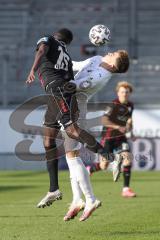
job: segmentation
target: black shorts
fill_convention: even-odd
[[[60,129],[63,125],[64,129],[70,125],[78,120],[79,113],[77,101],[75,93],[76,93],[76,85],[68,82],[58,87],[51,83],[47,85],[45,89],[47,94],[48,94],[47,110],[45,114],[44,121],[44,125],[51,128],[55,128]]]
[[[128,142],[126,138],[124,137],[122,138],[116,138],[110,139],[105,141],[104,147],[106,151],[107,152],[113,154],[118,154],[122,152],[130,152],[130,147]]]

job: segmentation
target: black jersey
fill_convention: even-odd
[[[41,44],[45,44],[50,47],[47,53],[47,54],[42,57],[38,71],[40,79],[43,85],[46,85],[52,81],[59,81],[60,83],[64,82],[69,81],[74,78],[72,67],[72,62],[71,58],[68,53],[65,43],[57,40],[52,36],[46,36],[42,38],[37,42],[37,49],[35,50],[38,50]]]
[[[129,102],[125,104],[119,103],[121,102],[117,99],[114,99],[112,103],[107,106],[106,110],[104,115],[108,116],[110,120],[111,121],[117,125],[126,126],[128,119],[132,117],[133,109],[134,111],[134,106],[132,102]],[[101,142],[102,144],[107,140],[114,139],[115,141],[117,137],[119,140],[124,139],[125,139],[125,134],[123,134],[118,130],[114,129],[110,127],[105,127],[104,125],[102,132],[102,138]]]

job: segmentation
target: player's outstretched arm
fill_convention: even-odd
[[[73,66],[71,67],[73,67],[73,71],[80,71],[83,67],[87,66],[90,61],[90,57],[89,59],[87,59],[83,61],[72,61]]]
[[[33,82],[35,79],[35,73],[37,70],[39,66],[41,59],[48,51],[49,47],[47,45],[43,44],[41,44],[37,52],[36,51],[35,59],[30,72],[27,79],[26,83],[30,83],[29,84]]]

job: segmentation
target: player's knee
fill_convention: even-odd
[[[52,139],[48,137],[46,138],[44,138],[43,142],[45,150],[46,149],[51,149],[55,147],[56,147],[56,143],[55,139]]]
[[[66,157],[69,159],[72,159],[79,156],[79,151],[77,150],[73,150],[75,151],[70,151],[66,153]]]
[[[58,164],[56,163],[57,161],[57,154],[56,141],[53,139],[45,138],[44,141],[45,154],[47,162],[47,168],[51,168],[49,167],[53,165],[51,164]],[[52,161],[53,160],[55,161]]]
[[[99,164],[100,169],[102,170],[106,170],[108,168],[109,162],[110,161],[105,160],[102,158],[101,157]]]
[[[45,149],[49,149],[51,146],[51,144],[49,140],[48,139],[44,139],[43,141],[44,147]]]
[[[124,152],[122,153],[121,154],[121,155],[123,159],[123,166],[131,166],[133,158],[133,155],[129,152]]]
[[[77,139],[78,137],[79,139],[79,132],[77,127],[73,124],[71,125],[66,128],[66,132],[69,137]]]

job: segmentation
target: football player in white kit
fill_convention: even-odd
[[[80,112],[80,120],[86,119],[87,107],[87,101],[91,97],[105,86],[111,78],[113,73],[123,73],[127,71],[129,66],[129,60],[128,53],[124,50],[120,50],[115,52],[106,54],[105,56],[96,56],[88,59],[84,61],[78,62],[73,61],[73,70],[78,71],[73,82],[76,83],[77,89],[77,96],[78,104]],[[70,138],[65,134],[65,145],[66,158],[70,173],[70,177],[72,190],[73,194],[73,199],[68,212],[67,213],[64,218],[64,222],[72,219],[84,208],[83,213],[79,220],[82,221],[86,220],[92,213],[96,209],[101,205],[101,202],[94,196],[88,173],[86,169],[80,156],[79,151],[81,147],[81,144],[75,140]],[[56,200],[56,194],[53,192],[48,192],[46,196],[41,200],[37,207],[42,207],[49,206],[52,202]],[[108,163],[102,161],[100,164],[101,169],[107,169]],[[85,197],[85,203],[82,199],[82,192]],[[82,128],[86,128],[83,125]]]

